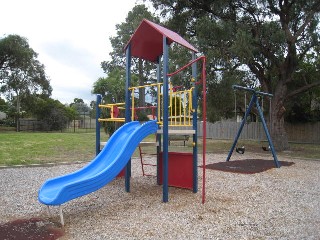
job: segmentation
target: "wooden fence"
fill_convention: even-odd
[[[288,136],[289,141],[292,142],[307,143],[320,144],[320,122],[313,123],[293,124],[286,123],[285,126]],[[231,121],[220,121],[213,123],[207,122],[207,138],[216,139],[228,139],[233,140],[241,124]],[[261,122],[252,122],[245,125],[239,139],[265,141],[266,139],[262,124]],[[44,130],[42,122],[32,119],[20,119],[20,127],[21,131],[39,131]],[[81,122],[80,128],[93,129],[95,128],[95,119],[87,119]],[[202,137],[202,122],[198,122],[198,136]],[[67,129],[72,130],[76,129],[74,123],[69,125]],[[190,129],[193,127],[171,127],[174,129]]]
[[[292,124],[286,123],[285,126],[288,136],[289,142],[312,143],[320,144],[320,122],[316,122],[314,123]],[[207,138],[216,139],[234,139],[237,132],[240,126],[240,123],[229,121],[218,121],[220,122],[211,123],[207,122]],[[245,125],[240,136],[240,139],[251,140],[258,140],[262,141],[266,140],[265,133],[263,129],[262,123],[258,122],[252,122]],[[202,122],[198,122],[198,136],[202,136]]]
[[[289,141],[296,142],[309,143],[313,143],[320,144],[320,122],[316,122],[314,123],[294,124],[287,124],[285,125],[289,140]]]

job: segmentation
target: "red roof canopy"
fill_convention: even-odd
[[[166,36],[169,44],[175,42],[189,49],[194,52],[198,52],[199,51],[195,48],[178,34],[170,30],[152,22],[148,20],[144,19],[131,37],[125,48],[126,49],[130,43],[131,45],[131,56],[136,57],[154,62],[158,61],[157,60],[158,56],[162,55],[163,51],[163,36]]]

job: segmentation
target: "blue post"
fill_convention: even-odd
[[[160,155],[161,149],[161,134],[157,134],[156,137],[156,142],[158,143],[157,150],[157,184],[160,185],[160,174],[161,174],[159,170]],[[157,74],[156,72],[157,78],[157,83],[160,83],[161,81],[161,56],[158,57],[157,70]],[[160,100],[157,96],[157,106],[156,117],[158,120],[159,122],[159,118],[162,116],[158,116],[158,108],[161,107],[161,98]],[[158,89],[157,87],[157,92],[160,91],[159,87]]]
[[[263,114],[262,110],[259,104],[258,98],[255,99],[256,103],[256,106],[258,110],[259,114],[260,117],[262,122],[265,133],[269,143],[270,149],[271,149],[274,160],[274,162],[277,168],[281,167],[277,157],[272,140],[268,131],[268,130]]]
[[[100,94],[97,94],[96,103],[96,154],[97,156],[100,152],[100,122],[97,120],[99,119],[101,114],[101,110],[99,106],[101,103],[101,98],[102,98]]]
[[[130,96],[131,96],[129,88],[131,85],[131,44],[129,44],[126,50],[126,75],[125,94],[125,121],[126,123],[131,121],[131,113],[130,108],[131,104],[131,100]],[[127,164],[125,170],[125,188],[126,192],[130,192],[130,187],[131,167],[131,159],[130,159]]]
[[[167,39],[164,35],[163,38],[163,202],[168,202],[168,105],[169,107],[168,98],[168,75],[167,77],[168,69],[168,48]]]
[[[230,150],[227,158],[226,161],[229,161],[236,145],[239,137],[240,137],[241,132],[243,128],[247,118],[250,112],[252,107],[256,100],[257,96],[254,94],[253,93],[251,100],[243,118],[239,129],[235,138],[232,146]]]
[[[193,150],[193,192],[197,194],[198,188],[198,159],[197,157],[198,153],[197,148],[198,150],[197,141],[197,132],[198,134],[197,127],[197,102],[198,98],[197,93],[197,88],[194,81],[193,83],[192,81],[192,85],[194,88],[192,94],[193,94],[192,99],[192,103],[188,103],[192,105],[192,109],[194,109],[192,116],[193,116],[193,130],[195,130],[195,132],[193,136],[193,145],[194,143]],[[197,63],[193,63],[192,66],[192,76],[194,80],[197,78]],[[193,61],[196,57],[195,53],[193,51],[192,55],[192,59]]]

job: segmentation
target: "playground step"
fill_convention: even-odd
[[[180,130],[176,129],[169,129],[168,132],[169,135],[191,135],[195,134],[195,130],[189,129]],[[159,129],[158,131],[157,129],[157,134],[163,134],[163,129]]]

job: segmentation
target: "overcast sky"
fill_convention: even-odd
[[[103,0],[32,0],[0,0],[1,11],[0,18],[0,38],[10,34],[17,34],[27,38],[30,46],[33,49],[39,54],[38,58],[41,63],[45,65],[47,74],[51,80],[51,85],[53,88],[52,98],[58,100],[63,103],[72,103],[74,98],[82,98],[89,104],[91,100],[95,100],[95,96],[91,94],[92,84],[100,77],[105,76],[100,66],[101,62],[109,59],[109,53],[112,49],[110,44],[109,37],[116,35],[115,25],[124,22],[128,12],[134,7],[136,0],[119,0],[115,1]]]

